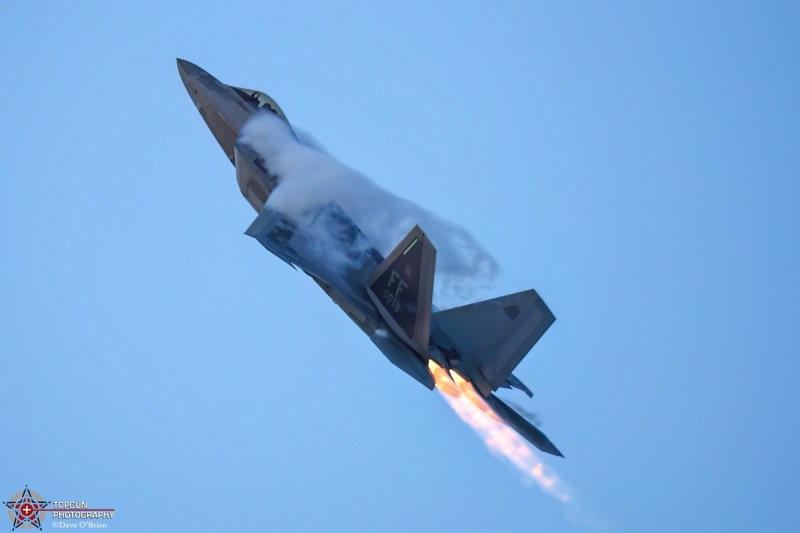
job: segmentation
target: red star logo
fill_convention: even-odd
[[[41,522],[39,512],[44,509],[50,502],[40,500],[40,495],[31,492],[27,485],[19,497],[14,501],[2,502],[14,512],[12,531],[22,526],[29,525],[41,529]]]

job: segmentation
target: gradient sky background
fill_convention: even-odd
[[[800,9],[796,2],[394,2],[333,2],[7,3],[0,33],[0,229],[0,346],[4,427],[0,447],[0,499],[6,500],[27,484],[50,500],[80,500],[117,509],[114,531],[593,531],[593,518],[616,531],[798,531],[800,367]],[[465,226],[496,256],[506,274],[496,294],[534,287],[559,318],[516,371],[537,395],[531,402],[520,393],[509,397],[540,415],[544,430],[567,458],[545,458],[581,501],[583,517],[572,522],[565,507],[494,456],[439,398],[393,367],[308,278],[292,270],[243,234],[255,215],[236,187],[233,170],[199,116],[177,75],[176,56],[195,62],[226,83],[262,90],[277,99],[293,123],[312,132],[333,154],[389,189]]]

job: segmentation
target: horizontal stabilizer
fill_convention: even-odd
[[[436,250],[419,227],[415,226],[388,257],[384,260],[366,281],[367,293],[380,314],[391,330],[418,353],[427,359],[430,331],[431,310]]]
[[[433,327],[450,341],[454,350],[458,353],[465,367],[466,372],[484,397],[505,384],[514,369],[556,319],[544,302],[534,290],[529,290],[434,313],[431,318]],[[509,384],[516,386],[522,383],[512,376]]]
[[[491,408],[511,427],[518,433],[540,450],[553,455],[563,457],[563,455],[542,432],[518,413],[493,394],[491,394],[485,399]]]
[[[506,379],[506,383],[511,387],[518,389],[525,393],[529,398],[533,397],[532,391],[520,380],[515,376],[510,373]]]

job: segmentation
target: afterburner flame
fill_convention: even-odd
[[[429,359],[428,366],[429,370],[435,382],[435,387],[442,392],[452,397],[457,397],[460,395],[460,391],[456,385],[450,378],[446,370],[439,365],[438,365],[433,359]]]
[[[526,479],[534,481],[545,491],[565,503],[570,503],[572,498],[569,488],[539,460],[527,442],[512,429],[504,424],[475,389],[473,385],[452,369],[449,373],[431,359],[428,365],[437,389],[443,392],[443,397],[460,418],[482,437],[486,445],[494,455],[504,457],[525,475]]]
[[[473,405],[498,422],[502,423],[502,419],[497,416],[483,399],[477,392],[472,384],[456,372],[452,370],[448,372],[431,358],[428,363],[428,367],[431,374],[434,379],[436,388],[451,397],[456,398],[464,397]]]
[[[460,418],[482,437],[486,445],[494,455],[504,457],[525,475],[525,478],[534,481],[545,491],[565,503],[569,503],[572,499],[569,488],[539,460],[527,442],[512,429],[491,416],[475,405],[464,395],[456,398],[442,395],[443,397]]]
[[[503,424],[502,419],[495,413],[478,393],[475,389],[471,382],[467,381],[456,372],[450,369],[450,374],[461,392],[464,398],[475,407],[499,423]]]

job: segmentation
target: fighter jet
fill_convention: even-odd
[[[195,106],[234,167],[239,190],[258,214],[246,233],[287,264],[308,274],[370,339],[392,363],[429,389],[437,388],[450,396],[464,397],[494,419],[509,426],[540,450],[558,456],[563,455],[541,431],[494,394],[499,388],[515,388],[532,397],[532,393],[512,372],[556,319],[534,289],[441,311],[434,309],[432,303],[436,248],[421,227],[415,226],[387,257],[382,256],[343,209],[333,201],[321,208],[313,217],[332,233],[325,244],[339,247],[350,259],[345,266],[328,264],[315,251],[315,235],[278,211],[271,209],[267,201],[273,190],[280,185],[280,176],[270,170],[270,163],[239,137],[243,126],[255,113],[274,113],[291,128],[284,112],[273,99],[261,91],[226,85],[193,63],[177,59],[179,74]]]

